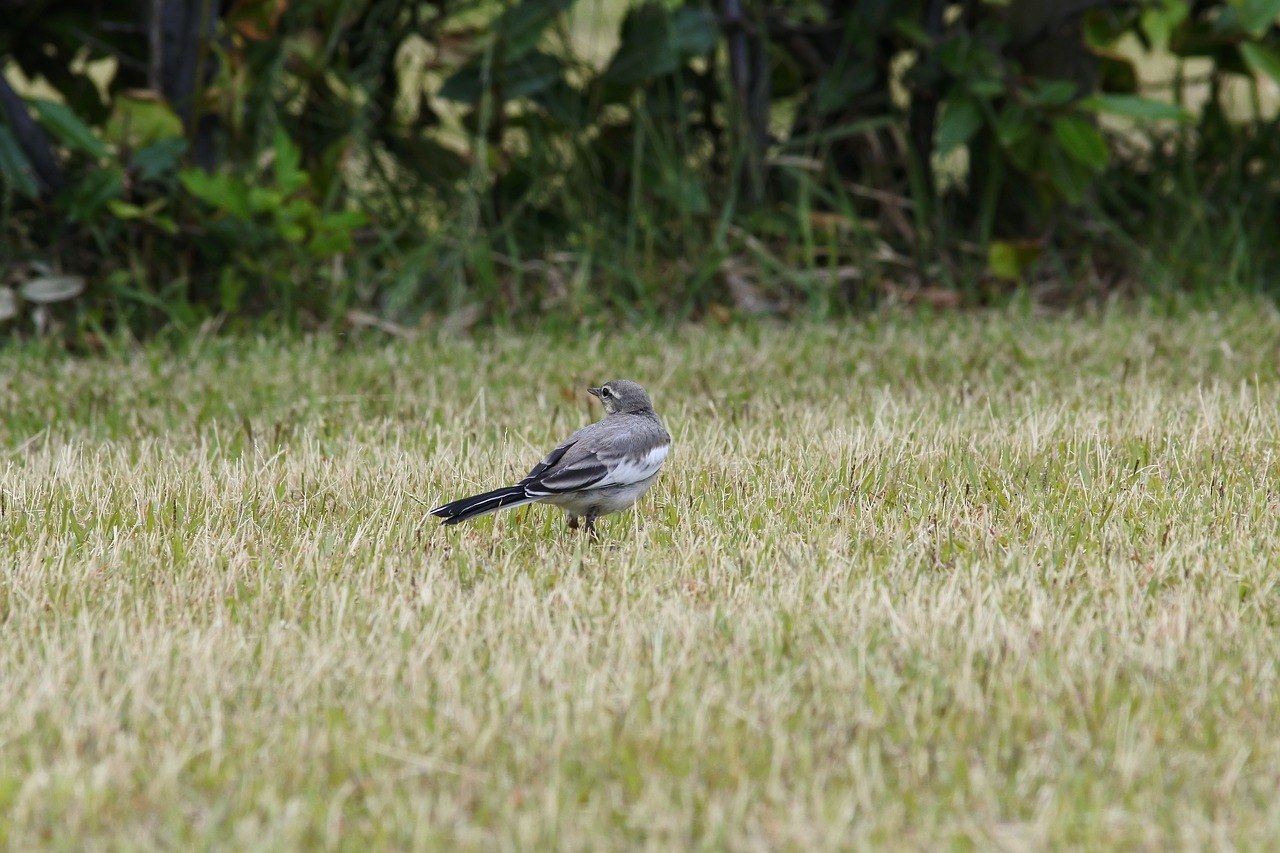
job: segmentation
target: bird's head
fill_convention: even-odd
[[[634,381],[626,380],[613,380],[597,388],[587,388],[588,392],[600,399],[607,414],[643,412],[652,410],[652,405],[648,396],[643,387]]]

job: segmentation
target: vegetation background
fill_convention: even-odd
[[[1280,487],[1280,315],[1275,308],[1280,229],[1280,0],[817,0],[408,2],[404,0],[9,0],[0,38],[0,802],[0,844],[15,849],[975,849],[1268,850],[1280,835]],[[580,389],[623,375],[643,378],[676,442],[661,479],[634,511],[602,522],[603,543],[566,536],[558,514],[538,505],[444,530],[425,511],[440,501],[520,476],[550,443],[595,417]]]
[[[843,0],[839,2],[548,0],[413,2],[409,0],[31,1],[13,4],[0,35],[0,268],[0,318],[10,335],[46,332],[90,346],[108,333],[189,332],[208,322],[296,327],[471,325],[479,321],[593,323],[604,317],[722,319],[736,313],[821,317],[897,300],[943,306],[997,302],[1020,290],[1052,304],[1120,292],[1274,291],[1278,255],[1276,89],[1280,76],[1280,0]]]

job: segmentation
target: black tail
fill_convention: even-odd
[[[444,519],[444,525],[451,525],[487,514],[501,509],[519,506],[532,502],[537,499],[526,495],[524,486],[516,485],[457,500],[432,510],[431,514]]]

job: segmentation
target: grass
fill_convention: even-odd
[[[1280,313],[1253,301],[1213,311],[1136,309],[1048,319],[1017,311],[802,327],[703,328],[576,339],[496,334],[480,340],[204,342],[178,357],[152,348],[92,362],[11,350],[0,386],[0,621],[0,838],[9,848],[771,849],[1267,849],[1280,833],[1280,701],[1275,649],[1280,648],[1280,471]],[[582,387],[622,375],[646,382],[677,443],[662,478],[636,511],[601,521],[602,545],[565,534],[559,512],[536,506],[444,530],[424,514],[430,504],[518,477],[554,440],[595,416]]]

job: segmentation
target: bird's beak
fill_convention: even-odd
[[[598,398],[602,397],[601,396],[601,388],[597,387],[590,387],[586,389],[590,394]]]

